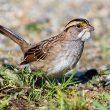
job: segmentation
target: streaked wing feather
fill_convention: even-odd
[[[58,36],[55,36],[46,40],[42,41],[35,46],[31,48],[25,53],[23,62],[21,62],[21,64],[25,64],[30,63],[35,61],[44,60],[46,57],[48,53],[52,53],[51,50],[51,49],[53,46],[52,47],[53,43],[54,43],[59,40],[56,38],[60,36],[61,38],[62,34]]]
[[[44,58],[48,55],[44,54],[42,55],[41,55],[39,59],[36,60],[39,61],[40,59],[44,60],[42,59],[46,59]]]
[[[23,62],[21,62],[21,65],[24,64],[30,63],[34,61],[44,60],[47,55],[47,53],[43,51],[40,47],[42,45],[39,44],[35,46],[36,47],[31,48],[25,53]]]

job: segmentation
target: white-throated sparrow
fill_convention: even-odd
[[[72,20],[67,24],[62,32],[56,36],[50,38],[42,41],[37,44],[34,46],[33,46],[28,43],[22,38],[8,29],[2,26],[0,26],[0,33],[10,38],[20,46],[24,54],[24,59],[21,63],[21,65],[29,63],[32,70],[36,70],[41,69],[48,74],[47,75],[47,76],[52,77],[59,77],[63,74],[67,72],[72,68],[74,68],[77,63],[79,60],[83,51],[84,46],[84,42],[91,37],[91,31],[95,30],[94,29],[89,23],[88,20],[81,18],[77,18],[79,19],[74,19]]]

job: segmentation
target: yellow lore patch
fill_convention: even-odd
[[[87,23],[83,22],[81,22],[79,23],[81,27],[87,26]]]

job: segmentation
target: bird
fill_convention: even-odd
[[[90,24],[88,20],[84,18],[75,18],[77,19],[73,19],[65,25],[64,29],[57,35],[44,40],[34,45],[27,42],[22,37],[18,35],[14,32],[7,28],[1,25],[0,26],[0,33],[8,37],[13,40],[13,41],[19,45],[24,55],[23,61],[21,61],[20,65],[22,65],[29,64],[32,71],[42,70],[49,78],[56,78],[61,77],[66,73],[67,73],[73,69],[74,69],[81,56],[83,52],[84,46],[85,41],[86,41],[91,38],[91,32],[94,31],[94,27]]]

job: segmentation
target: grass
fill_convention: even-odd
[[[110,96],[108,92],[102,88],[100,87],[101,88],[94,87],[94,84],[98,84],[99,82],[99,77],[97,76],[95,77],[89,82],[83,86],[80,87],[78,84],[74,84],[74,82],[72,82],[71,77],[67,80],[63,79],[62,83],[57,83],[54,81],[50,81],[47,77],[46,80],[40,85],[36,84],[37,77],[45,78],[42,71],[38,71],[36,72],[30,73],[27,71],[21,70],[23,71],[12,71],[2,67],[0,69],[0,110],[32,110],[36,109],[41,110],[108,110],[108,108],[110,104]],[[67,86],[71,84],[73,84],[73,85],[69,87]]]
[[[32,24],[28,24],[26,27],[26,30],[30,32],[41,32],[42,28],[43,27],[39,24],[35,23],[30,23]]]

